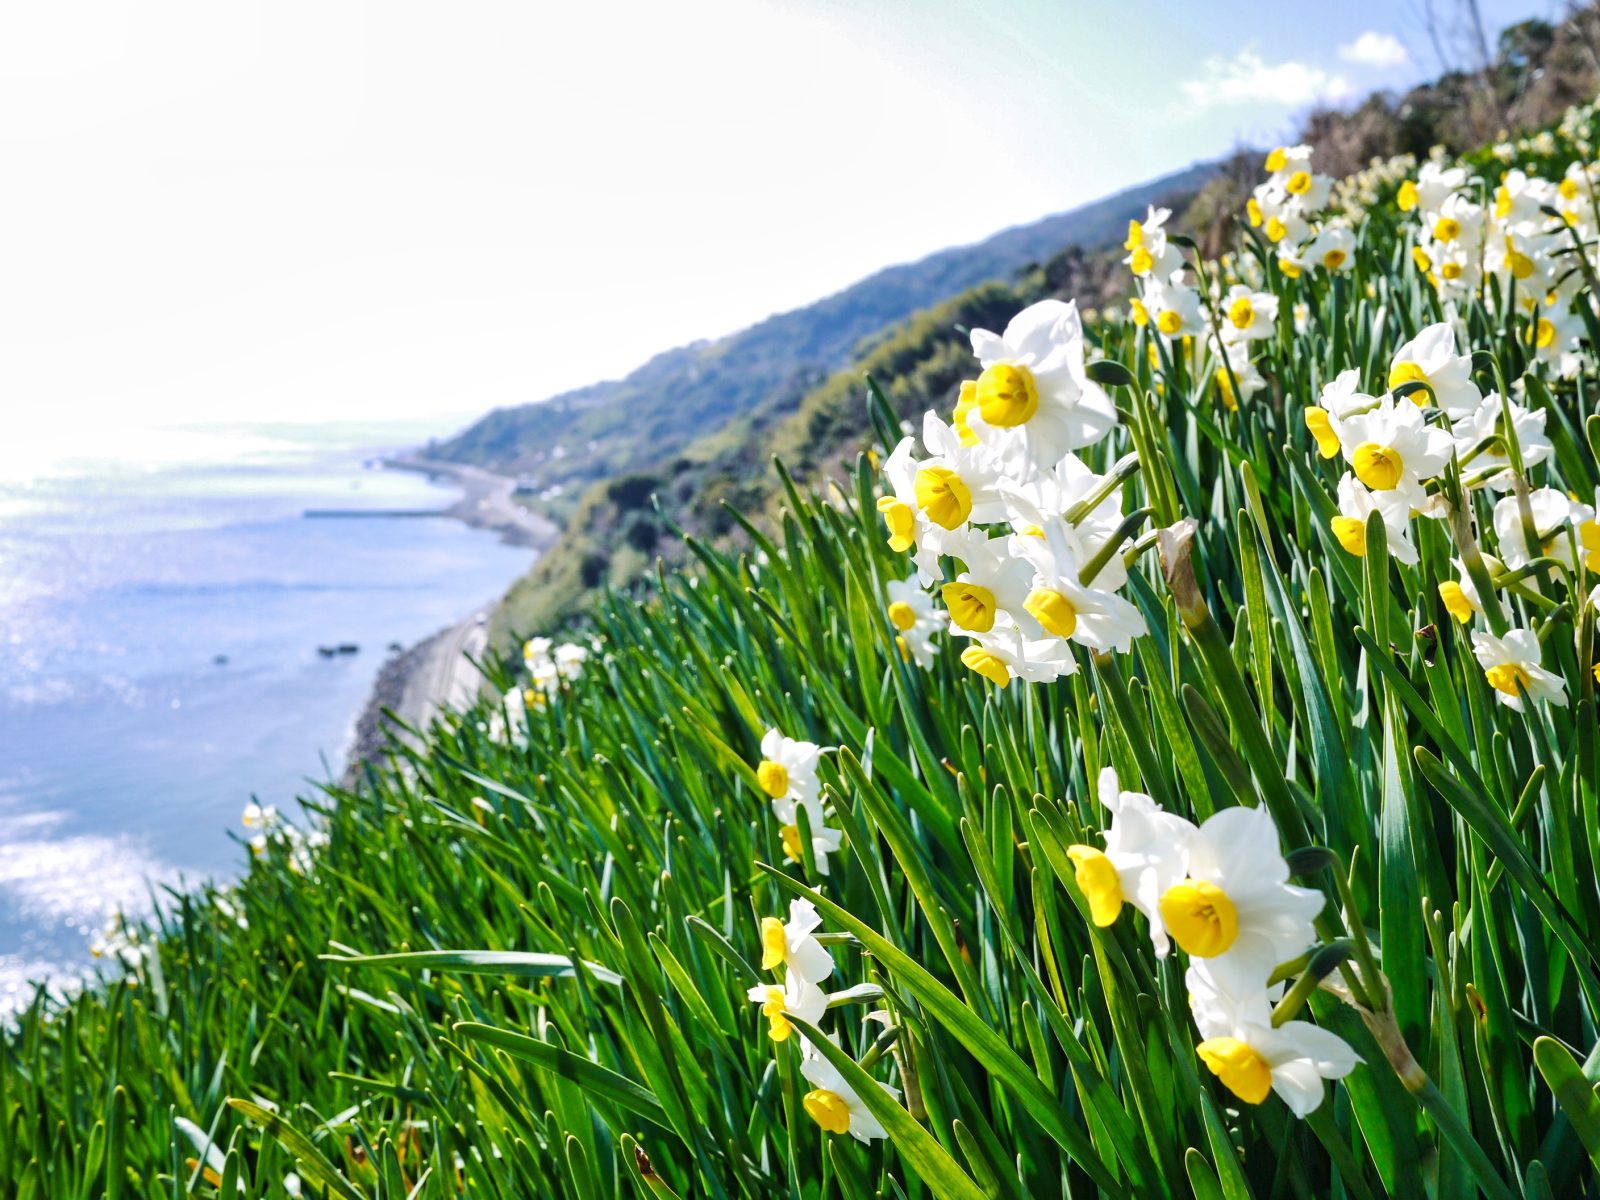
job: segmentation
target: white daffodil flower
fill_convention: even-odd
[[[1537,635],[1530,630],[1514,629],[1499,637],[1485,631],[1475,631],[1472,636],[1474,653],[1500,703],[1523,712],[1523,696],[1561,707],[1566,707],[1565,680],[1541,667],[1542,654]]]
[[[1101,487],[1106,477],[1094,472],[1074,454],[1069,453],[1050,469],[1020,481],[1010,481],[1002,489],[1008,500],[1008,519],[1017,534],[1031,533],[1042,521],[1040,514],[1057,518]],[[1122,491],[1120,486],[1113,489],[1074,524],[1087,545],[1097,545],[1114,531],[1122,520]]]
[[[802,1103],[808,1115],[827,1132],[837,1134],[848,1133],[862,1144],[885,1138],[886,1132],[838,1070],[813,1047],[807,1043],[802,1056],[801,1074],[813,1087],[804,1097]],[[893,1098],[898,1099],[900,1092],[889,1085],[873,1081]],[[838,1045],[837,1035],[829,1033],[828,1038],[834,1045]]]
[[[1457,355],[1454,331],[1449,324],[1441,322],[1423,328],[1415,337],[1398,348],[1392,358],[1386,386],[1391,390],[1408,383],[1423,383],[1427,387],[1409,394],[1407,399],[1420,407],[1430,402],[1445,411],[1453,421],[1472,415],[1480,406],[1482,394],[1471,378],[1471,355]]]
[[[1453,558],[1452,562],[1457,572],[1457,579],[1442,581],[1438,586],[1440,598],[1450,616],[1460,624],[1467,625],[1478,615],[1482,614],[1482,602],[1478,589],[1459,558]],[[1504,570],[1504,566],[1493,556],[1483,553],[1482,560],[1491,577]]]
[[[1546,487],[1533,490],[1528,494],[1528,505],[1538,543],[1530,548],[1519,499],[1513,494],[1498,500],[1493,511],[1493,523],[1500,555],[1509,569],[1516,569],[1526,565],[1536,557],[1550,557],[1570,571],[1576,570],[1583,527],[1594,520],[1594,510],[1588,506],[1574,502],[1567,494],[1555,488]],[[1530,577],[1528,583],[1535,586],[1539,580]]]
[[[816,743],[792,739],[773,727],[764,734],[761,744],[762,757],[756,772],[761,789],[773,803],[774,812],[783,823],[794,823],[793,808],[801,802],[816,806],[815,826],[821,824],[821,808],[818,800],[819,784],[815,774],[822,750]]]
[[[1376,510],[1385,524],[1387,550],[1397,561],[1412,566],[1420,560],[1418,550],[1410,539],[1410,518],[1414,494],[1400,491],[1372,492],[1364,486],[1352,474],[1341,477],[1337,489],[1339,514],[1330,519],[1330,529],[1347,553],[1363,558],[1367,553],[1366,524],[1368,516]]]
[[[1490,393],[1471,413],[1452,423],[1452,432],[1457,454],[1463,459],[1463,473],[1475,476],[1487,470],[1499,470],[1484,481],[1491,487],[1502,490],[1512,486],[1514,479],[1509,469],[1512,464],[1503,443],[1479,452],[1467,462],[1467,457],[1489,438],[1515,436],[1524,467],[1533,467],[1549,459],[1553,453],[1553,446],[1545,431],[1548,411],[1530,409],[1513,401],[1503,402],[1499,393]],[[1511,413],[1509,434],[1505,418],[1506,409]]]
[[[1068,847],[1068,854],[1074,865],[1076,882],[1089,904],[1092,922],[1101,928],[1113,924],[1126,903],[1147,917],[1156,958],[1165,958],[1171,946],[1160,912],[1160,896],[1186,876],[1188,844],[1196,826],[1183,818],[1164,811],[1146,794],[1121,790],[1115,768],[1102,769],[1097,783],[1100,803],[1113,817],[1104,834],[1104,850],[1081,844]]]
[[[1171,215],[1171,209],[1149,206],[1144,222],[1130,219],[1127,238],[1122,247],[1130,252],[1123,261],[1135,277],[1166,279],[1185,265],[1179,249],[1169,242],[1164,225]]]
[[[1266,381],[1254,361],[1250,358],[1249,343],[1241,340],[1225,344],[1226,364],[1218,367],[1213,374],[1219,396],[1228,412],[1237,411],[1242,400],[1247,400],[1266,388]]]
[[[1415,184],[1416,206],[1425,213],[1438,211],[1448,198],[1466,186],[1468,176],[1465,168],[1457,166],[1447,167],[1429,160],[1420,166]]]
[[[953,535],[961,534],[973,521],[986,522],[1004,519],[1005,501],[997,489],[1004,472],[998,449],[980,444],[964,444],[959,428],[944,423],[931,411],[924,416],[924,446],[932,452],[932,458],[916,459],[913,439],[907,437],[900,442],[885,463],[883,475],[892,493],[879,499],[878,507],[887,527],[890,548],[898,552],[914,549],[920,575],[930,579],[938,575],[938,558]]]
[[[556,671],[560,678],[571,681],[579,677],[589,654],[587,648],[571,642],[558,646],[553,655],[553,660]]]
[[[1353,232],[1342,223],[1332,222],[1323,227],[1305,249],[1303,257],[1307,265],[1321,268],[1331,273],[1349,270],[1354,261],[1355,237]]]
[[[1580,342],[1586,331],[1581,315],[1563,304],[1545,310],[1536,320],[1533,336],[1535,360],[1552,368],[1559,377],[1569,379],[1575,377],[1584,367],[1585,359]]]
[[[1344,419],[1355,414],[1377,408],[1380,402],[1378,397],[1362,393],[1359,369],[1349,368],[1323,386],[1317,405],[1305,409],[1304,420],[1317,443],[1320,456],[1326,459],[1337,457],[1341,453]]]
[[[1271,1024],[1273,993],[1231,974],[1222,964],[1208,960],[1193,962],[1186,975],[1191,1011],[1202,1039],[1196,1050],[1203,1063],[1233,1095],[1249,1104],[1260,1104],[1275,1091],[1297,1117],[1306,1117],[1322,1103],[1325,1093],[1324,1080],[1342,1079],[1363,1061],[1341,1037],[1308,1022],[1292,1019],[1275,1028]]]
[[[782,964],[792,975],[796,974],[805,982],[820,984],[833,973],[834,964],[830,954],[812,934],[823,923],[813,904],[809,900],[793,899],[790,905],[790,920],[786,923],[775,917],[763,917],[760,924],[763,953],[761,966],[762,970],[774,970]]]
[[[896,634],[896,642],[902,654],[926,669],[932,666],[936,658],[935,636],[948,630],[948,616],[936,607],[933,597],[920,586],[916,578],[891,581],[887,586],[887,617]]]
[[[826,878],[830,873],[828,856],[839,851],[842,845],[842,831],[823,826],[820,805],[807,804],[807,816],[810,826],[812,855],[818,874]],[[783,824],[780,829],[780,837],[786,858],[794,862],[803,862],[802,842],[795,812],[795,823]]]
[[[1201,295],[1196,289],[1175,279],[1165,281],[1152,279],[1146,282],[1142,300],[1154,328],[1166,339],[1204,334],[1206,327],[1206,316]]]
[[[963,633],[975,643],[962,652],[961,661],[967,667],[1003,689],[1014,677],[1030,682],[1047,682],[1076,672],[1077,666],[1069,641],[1056,637],[1028,638],[1008,614],[1002,614],[987,633]]]
[[[1044,631],[1027,611],[1026,604],[1030,592],[1031,566],[1011,553],[1008,539],[991,537],[976,531],[951,547],[950,551],[966,568],[955,580],[942,586],[940,595],[949,613],[952,627],[966,634],[987,634],[1006,616],[1030,638],[1044,637]]]
[[[1040,301],[1013,317],[1002,336],[983,330],[972,330],[972,348],[984,369],[977,382],[975,409],[967,420],[981,440],[995,439],[1004,449],[1007,442],[1018,441],[1027,458],[1043,469],[1055,464],[1066,452],[1099,442],[1118,422],[1115,409],[1107,394],[1085,374],[1083,328],[1075,302],[1052,300]]]
[[[1289,869],[1279,847],[1278,831],[1269,814],[1262,808],[1233,807],[1215,814],[1201,825],[1189,839],[1188,877],[1164,890],[1159,910],[1168,933],[1192,958],[1230,957],[1230,967],[1253,972],[1264,981],[1276,966],[1302,952],[1315,938],[1313,922],[1326,903],[1322,892],[1289,884]]]
[[[1343,418],[1339,430],[1342,454],[1359,480],[1374,491],[1396,491],[1413,494],[1412,507],[1422,507],[1425,501],[1416,497],[1423,492],[1422,482],[1439,474],[1448,462],[1454,446],[1450,433],[1429,425],[1416,405],[1385,395],[1373,409]]]
[[[1247,284],[1235,284],[1222,298],[1220,307],[1222,320],[1221,333],[1225,342],[1249,341],[1275,336],[1278,311],[1278,298],[1270,293],[1255,291]]]
[[[1148,632],[1145,621],[1137,606],[1100,584],[1107,572],[1103,571],[1087,584],[1081,582],[1081,572],[1088,556],[1076,531],[1061,518],[1045,519],[1037,535],[1015,535],[1008,541],[1013,555],[1033,568],[1024,609],[1048,635],[1078,642],[1093,649],[1129,652],[1132,639]]]
[[[828,1006],[828,994],[815,984],[790,971],[783,986],[771,985],[758,985],[750,988],[747,993],[748,999],[762,1006],[762,1015],[769,1021],[769,1038],[778,1043],[787,1040],[794,1030],[788,1019],[792,1015],[814,1025],[824,1016]]]

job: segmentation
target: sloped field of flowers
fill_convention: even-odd
[[[879,436],[848,489],[812,497],[790,483],[783,529],[739,562],[707,550],[648,607],[617,606],[585,649],[536,643],[502,702],[442,723],[422,750],[288,823],[255,810],[257,860],[237,889],[171,900],[158,928],[116,930],[103,949],[125,975],[64,1007],[42,998],[0,1042],[0,1186],[15,1196],[662,1197],[1574,1197],[1595,1195],[1600,1146],[1600,766],[1596,753],[1597,234],[1591,111],[1467,163],[1391,163],[1334,186],[1299,147],[1273,151],[1228,260],[1201,264],[1155,212],[1129,229],[1130,317],[1084,331],[1071,304],[1045,301],[997,332],[973,331],[973,382],[906,437],[873,391]]]

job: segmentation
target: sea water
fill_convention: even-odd
[[[0,473],[0,1013],[27,997],[33,980],[70,981],[89,967],[88,942],[116,912],[145,912],[159,889],[230,876],[244,864],[239,813],[252,798],[285,808],[340,772],[360,712],[391,644],[411,644],[493,601],[532,562],[532,553],[446,518],[309,519],[306,509],[438,509],[455,496],[420,475],[365,466],[373,457],[420,441],[420,426],[344,426],[313,428],[237,427],[142,434],[114,456],[3,461]],[[324,657],[318,646],[359,645],[359,653]]]

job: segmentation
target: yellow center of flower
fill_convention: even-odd
[[[1535,267],[1531,258],[1515,250],[1508,250],[1508,264],[1514,278],[1518,280],[1525,280],[1533,275]]]
[[[1333,429],[1330,414],[1320,407],[1308,407],[1304,413],[1305,424],[1316,440],[1320,456],[1329,460],[1340,453],[1340,441]]]
[[[1365,523],[1354,517],[1341,515],[1331,518],[1330,528],[1341,545],[1347,552],[1358,557],[1364,557],[1366,553]]]
[[[1475,607],[1463,588],[1457,581],[1449,580],[1439,584],[1438,589],[1441,600],[1449,614],[1462,625],[1470,623],[1475,612]]]
[[[1077,624],[1077,610],[1070,600],[1060,591],[1041,588],[1033,591],[1025,601],[1024,608],[1031,615],[1050,633],[1062,638],[1071,638]]]
[[[1496,189],[1495,195],[1494,212],[1495,216],[1502,219],[1508,216],[1512,209],[1512,198],[1507,188],[1502,185]]]
[[[1277,264],[1279,271],[1286,277],[1292,279],[1299,278],[1302,272],[1301,265],[1288,258],[1278,258]]]
[[[914,481],[914,493],[917,504],[934,523],[947,530],[956,529],[968,519],[972,506],[970,490],[958,474],[947,466],[924,467],[917,472]]]
[[[1127,238],[1124,243],[1124,248],[1131,252],[1143,244],[1143,231],[1141,223],[1136,220],[1129,219]]]
[[[1372,489],[1382,491],[1391,490],[1399,484],[1403,474],[1403,458],[1393,447],[1385,446],[1372,442],[1366,442],[1357,447],[1352,456],[1352,470],[1360,481]]]
[[[785,825],[780,828],[780,837],[785,856],[791,861],[799,862],[803,860],[803,855],[799,830],[797,825]]]
[[[1324,267],[1330,270],[1337,270],[1344,264],[1347,258],[1346,252],[1335,247],[1325,252],[1322,259]]]
[[[1428,384],[1428,376],[1416,362],[1409,360],[1401,360],[1392,364],[1388,377],[1388,386],[1391,391],[1406,384],[1417,382]],[[1424,404],[1426,398],[1424,392],[1418,391],[1410,394],[1412,401],[1420,406]]]
[[[1227,1089],[1240,1099],[1250,1104],[1258,1104],[1265,1100],[1271,1089],[1272,1077],[1270,1066],[1261,1054],[1244,1042],[1232,1037],[1221,1037],[1204,1040],[1196,1049],[1199,1057]]]
[[[1143,327],[1147,325],[1150,319],[1148,309],[1140,299],[1133,299],[1130,304],[1130,311],[1131,319],[1136,326]]]
[[[812,1119],[828,1133],[841,1134],[848,1132],[851,1118],[849,1108],[845,1101],[834,1092],[824,1089],[814,1089],[806,1094],[803,1100],[803,1106]]]
[[[1311,186],[1311,176],[1308,172],[1301,170],[1290,175],[1285,184],[1285,188],[1290,194],[1303,195],[1309,191]]]
[[[984,370],[977,382],[976,395],[978,407],[985,423],[995,427],[1005,428],[1020,425],[1031,419],[1037,410],[1039,400],[1037,386],[1031,370],[1023,365],[997,364]]]
[[[1560,194],[1564,199],[1571,200],[1575,199],[1579,193],[1579,189],[1577,183],[1573,180],[1569,178],[1564,178],[1557,187]]]
[[[1416,186],[1411,180],[1405,180],[1400,187],[1396,199],[1397,207],[1403,212],[1409,212],[1415,209],[1419,201],[1419,194]]]
[[[1161,312],[1156,319],[1156,324],[1159,331],[1168,336],[1176,335],[1182,327],[1182,318],[1177,312],[1169,309]]]
[[[1600,521],[1592,521],[1582,523],[1578,529],[1580,543],[1586,552],[1585,565],[1588,570],[1600,573]]]
[[[1154,260],[1148,249],[1140,245],[1133,250],[1129,261],[1130,269],[1134,275],[1143,275],[1149,272],[1154,264]]]
[[[1275,216],[1267,221],[1265,228],[1266,236],[1270,242],[1275,243],[1282,241],[1287,234],[1287,227],[1281,219]]]
[[[1445,262],[1440,269],[1440,274],[1445,280],[1452,281],[1460,278],[1463,273],[1464,268],[1461,264],[1454,262]]]
[[[910,604],[904,601],[895,601],[888,606],[887,614],[892,625],[902,632],[910,630],[916,623],[916,613]]]
[[[972,446],[978,444],[979,438],[968,422],[969,414],[978,408],[977,381],[968,380],[961,383],[958,399],[951,422],[957,430],[962,446]]]
[[[1263,221],[1263,213],[1260,205],[1256,198],[1252,197],[1247,200],[1246,209],[1248,218],[1252,227],[1259,228]]]
[[[1169,888],[1159,902],[1164,924],[1173,938],[1186,953],[1196,957],[1214,957],[1227,951],[1236,940],[1238,923],[1235,906],[1223,890],[1209,882],[1190,878]]]
[[[1286,164],[1287,160],[1285,148],[1277,147],[1268,154],[1265,160],[1265,170],[1270,173],[1274,173],[1282,169]]]
[[[781,763],[771,760],[764,760],[759,763],[757,770],[757,779],[762,789],[769,797],[776,799],[786,795],[789,789],[789,777],[786,767]]]
[[[897,634],[894,640],[896,648],[902,661],[909,661],[911,658],[911,649],[905,637]]]
[[[1412,257],[1415,264],[1419,270],[1425,273],[1429,272],[1432,267],[1432,261],[1428,254],[1420,247],[1412,247]]]
[[[1249,328],[1254,319],[1254,311],[1250,296],[1240,296],[1230,304],[1227,315],[1230,322],[1238,329],[1243,330]]]
[[[1439,241],[1450,242],[1454,240],[1460,235],[1461,229],[1459,222],[1453,218],[1441,217],[1436,222],[1434,226],[1434,235]]]
[[[896,552],[902,552],[908,549],[914,544],[915,514],[911,507],[893,496],[884,496],[878,500],[878,509],[884,520],[889,533],[889,547]]]
[[[1010,680],[1010,674],[1006,662],[995,654],[981,646],[974,644],[961,653],[961,660],[964,665],[1002,688],[1006,687]]]
[[[1535,334],[1535,344],[1538,349],[1547,349],[1555,343],[1556,333],[1554,325],[1546,319],[1540,318],[1537,323]]]
[[[957,581],[943,585],[941,595],[955,623],[962,628],[977,633],[987,632],[993,627],[997,605],[996,598],[990,589],[971,582]]]
[[[1098,927],[1107,927],[1115,922],[1124,903],[1124,898],[1119,875],[1107,855],[1095,848],[1081,844],[1069,846],[1067,853],[1074,865],[1076,882],[1089,904],[1091,921]]]
[[[780,919],[773,917],[763,917],[760,928],[763,951],[761,970],[773,970],[787,960],[787,939],[784,924]]]
[[[790,1036],[793,1028],[786,1016],[785,992],[782,988],[769,985],[766,989],[766,999],[761,1008],[762,1015],[769,1021],[769,1037],[776,1042],[782,1042]]]
[[[1486,670],[1487,681],[1496,690],[1509,696],[1515,697],[1528,689],[1531,679],[1529,672],[1517,663],[1502,663]]]

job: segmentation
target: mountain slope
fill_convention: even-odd
[[[575,484],[667,463],[692,440],[778,394],[798,395],[847,363],[860,342],[919,311],[985,281],[1005,277],[1072,244],[1096,245],[1121,235],[1129,215],[1162,198],[1195,191],[1217,171],[1216,164],[1198,164],[1083,207],[1004,231],[976,244],[945,250],[913,263],[890,267],[811,305],[774,316],[727,338],[680,347],[657,356],[622,380],[594,384],[539,402],[496,410],[455,437],[430,449],[431,456],[532,475],[541,489],[559,488],[567,499],[554,507],[569,514]]]

